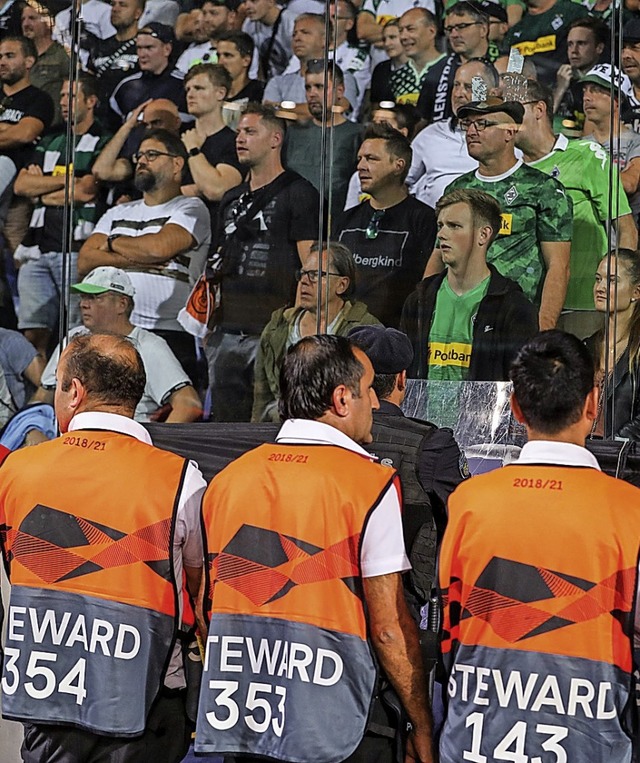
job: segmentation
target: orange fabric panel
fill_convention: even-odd
[[[11,559],[11,579],[13,584],[90,595],[151,609],[171,615],[175,614],[175,591],[167,577],[172,549],[172,518],[185,460],[173,454],[153,448],[131,437],[113,432],[91,430],[71,432],[33,449],[20,450],[7,458],[0,475],[0,524],[7,524],[5,545]]]
[[[263,445],[230,465],[213,480],[205,495],[203,509],[210,563],[210,580],[214,611],[223,613],[238,612],[307,623],[332,630],[366,636],[366,625],[361,598],[360,544],[363,527],[370,509],[376,504],[395,475],[394,471],[347,450],[331,446]]]
[[[513,465],[463,483],[449,500],[450,521],[443,542],[440,561],[440,581],[445,597],[443,652],[448,653],[456,642],[467,644],[581,657],[612,663],[627,671],[631,669],[630,619],[635,593],[640,535],[640,491],[626,483],[611,478],[593,469],[521,465]]]

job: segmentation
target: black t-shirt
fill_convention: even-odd
[[[395,101],[389,82],[392,71],[392,63],[389,59],[381,62],[375,66],[372,73],[370,89],[370,102],[373,104],[378,104],[382,101]]]
[[[432,251],[436,235],[436,221],[433,209],[413,197],[408,197],[401,202],[385,210],[377,224],[371,222],[375,211],[367,200],[346,212],[338,223],[336,237],[353,252],[356,268],[356,283],[355,298],[365,303],[371,313],[385,325],[398,328],[404,301],[422,278],[427,261]],[[366,233],[370,228],[370,238]]]
[[[0,109],[0,123],[18,124],[25,117],[32,117],[41,121],[44,126],[43,132],[49,128],[53,120],[54,114],[54,106],[51,97],[44,91],[29,84],[27,87],[10,96],[2,94],[2,101]],[[27,160],[31,155],[31,145],[24,145],[13,148],[5,148],[2,153],[12,159],[18,171],[24,167]]]
[[[257,80],[249,80],[246,86],[233,97],[229,96],[227,99],[228,102],[236,102],[243,106],[250,102],[262,103],[262,101],[265,85]]]
[[[21,0],[16,0],[8,5],[5,3],[0,14],[0,40],[7,36],[18,36],[22,35],[22,28],[21,19],[23,10],[27,4]]]
[[[222,164],[231,166],[238,170],[243,179],[246,173],[246,168],[239,164],[235,144],[236,133],[226,126],[212,135],[208,136],[202,146],[201,151],[209,163],[213,166]],[[212,233],[215,229],[217,214],[219,203],[205,199],[211,217]],[[187,162],[183,182],[186,186],[194,182],[189,167],[189,162]]]
[[[296,242],[318,239],[319,194],[313,186],[294,172],[286,171],[285,178],[281,175],[265,187],[252,193],[247,181],[225,193],[220,205],[216,240],[222,260],[222,312],[221,327],[231,331],[244,331],[249,334],[260,334],[276,309],[293,302],[296,284],[295,271],[300,265]],[[292,181],[283,186],[284,179]]]
[[[125,41],[119,41],[115,35],[106,39],[95,38],[89,52],[88,69],[94,73],[97,79],[99,88],[99,103],[96,114],[106,120],[110,117],[109,100],[115,88],[121,80],[138,70],[138,60],[135,37]]]

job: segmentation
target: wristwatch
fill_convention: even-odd
[[[112,234],[107,237],[107,247],[109,252],[114,253],[115,253],[113,247],[112,248],[113,241],[120,237],[122,235],[120,234]]]
[[[193,157],[198,155],[201,153],[201,149],[198,147],[193,147],[188,151],[189,157]]]

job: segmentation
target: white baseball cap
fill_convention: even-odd
[[[71,289],[76,292],[87,294],[99,294],[110,291],[128,296],[133,298],[135,294],[135,289],[127,273],[121,269],[110,266],[103,266],[94,269],[79,283],[71,285]]]

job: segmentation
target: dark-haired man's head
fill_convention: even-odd
[[[236,149],[240,163],[251,168],[259,166],[265,162],[275,153],[280,156],[286,130],[286,122],[277,116],[275,111],[270,105],[255,103],[249,103],[240,120],[236,138]]]
[[[11,87],[18,85],[22,82],[27,86],[29,73],[37,59],[37,51],[32,40],[19,36],[6,36],[0,43],[0,82]]]
[[[240,31],[227,32],[220,35],[216,46],[216,51],[218,58],[218,63],[228,71],[233,81],[244,78],[248,78],[248,74],[251,64],[255,46],[253,40],[250,35]]]
[[[327,90],[325,99],[325,75],[323,66],[314,66],[315,62],[309,62],[305,74],[305,92],[308,108],[311,115],[316,122],[322,122],[326,112],[326,121],[331,121],[332,107],[341,100],[344,95],[344,75],[339,65],[330,65],[327,70]]]
[[[486,56],[488,50],[489,16],[485,14],[478,8],[467,2],[457,2],[447,10],[444,22],[444,30],[451,48],[456,53],[465,61]]]
[[[137,189],[143,192],[151,192],[166,188],[172,185],[179,188],[182,178],[183,170],[187,160],[187,152],[179,136],[167,130],[157,129],[146,132],[134,157],[136,164],[134,183]]]
[[[90,334],[73,338],[61,354],[57,369],[57,383],[55,395],[55,410],[61,432],[66,432],[73,417],[82,412],[96,411],[117,413],[131,418],[143,394],[146,382],[146,376],[142,359],[133,344],[125,337],[102,334]]]
[[[376,192],[390,186],[402,187],[411,165],[412,151],[410,144],[406,137],[389,126],[382,124],[371,124],[366,130],[364,140],[358,152],[358,162],[357,169],[361,185],[363,191],[375,197]]]
[[[289,349],[282,365],[280,376],[280,396],[279,408],[281,419],[297,418],[317,421],[334,427],[355,441],[363,444],[371,442],[372,412],[379,404],[373,388],[374,372],[371,363],[363,351],[352,346],[346,338],[332,335],[314,335],[303,339]]]
[[[527,427],[530,439],[541,439],[550,438],[583,444],[597,413],[597,392],[594,388],[594,364],[591,355],[583,342],[572,335],[558,330],[548,330],[540,333],[528,341],[521,349],[511,367],[510,376],[513,386],[512,408],[517,419]]]
[[[570,25],[567,40],[567,52],[569,64],[575,69],[584,74],[598,63],[607,43],[609,36],[607,24],[600,19],[588,16],[573,21]]]

